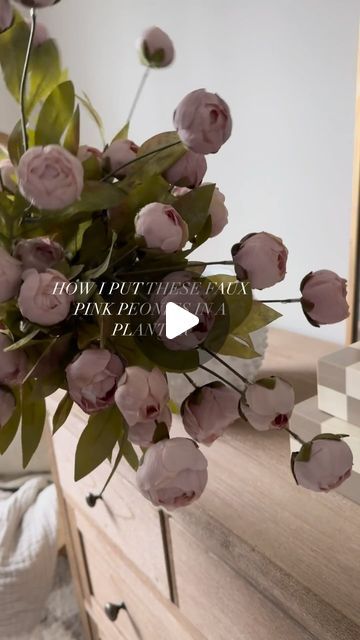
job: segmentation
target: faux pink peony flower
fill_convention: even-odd
[[[202,154],[195,153],[189,149],[177,162],[165,172],[164,177],[171,184],[181,187],[194,188],[199,186],[202,182],[207,170],[207,162],[205,156]]]
[[[210,93],[203,89],[198,89],[185,96],[176,109],[174,115],[174,126],[178,133],[180,138],[188,148],[197,153],[207,154],[218,152],[222,145],[227,141],[231,134],[232,130],[232,121],[229,108],[225,101],[220,98],[217,94]]]
[[[56,4],[61,0],[17,0],[15,1],[25,6],[31,8],[45,8]]]
[[[239,280],[244,280],[248,279],[251,283],[252,288],[257,289],[262,289],[270,287],[281,281],[285,278],[288,253],[287,249],[280,238],[266,232],[261,232],[247,235],[237,244],[233,246],[232,253],[235,270]]]
[[[116,172],[115,174],[119,179],[127,175],[132,165],[124,166],[133,161],[137,156],[139,148],[135,143],[130,140],[115,140],[103,154],[103,161],[108,161],[110,170],[112,172]]]
[[[152,422],[158,419],[162,413],[169,399],[169,391],[166,379],[162,372],[156,367],[149,371],[137,366],[131,366],[126,368],[124,373],[119,381],[118,388],[115,395],[115,401],[119,409],[130,427],[140,422]]]
[[[28,369],[28,363],[26,354],[20,349],[13,351],[4,351],[7,347],[11,346],[12,342],[5,334],[0,333],[0,383],[11,386],[14,385],[20,385],[25,377]]]
[[[136,478],[138,487],[143,496],[157,506],[161,506],[171,510],[187,506],[199,498],[203,492],[207,483],[208,476],[207,469],[207,460],[193,441],[185,438],[175,438],[168,440],[163,440],[150,447],[145,454],[143,462],[138,471]]]
[[[52,326],[66,319],[69,314],[73,296],[68,294],[64,291],[60,292],[61,285],[68,285],[69,281],[60,273],[54,270],[49,269],[43,273],[39,273],[34,269],[29,269],[23,273],[24,282],[21,287],[18,302],[19,308],[22,315],[31,322],[44,326]]]
[[[137,47],[142,63],[153,68],[160,68],[169,66],[173,61],[175,56],[175,52],[173,43],[169,36],[162,30],[158,27],[154,26],[145,30],[137,41]]]
[[[13,10],[9,0],[0,0],[0,33],[5,31],[11,26],[13,22],[14,16]]]
[[[22,266],[20,262],[12,257],[6,250],[0,247],[0,303],[8,301],[17,295],[20,289],[22,272]]]
[[[66,369],[66,374],[68,385],[69,393],[72,399],[82,408],[85,413],[90,414],[97,412],[113,404],[118,382],[124,371],[124,366],[120,358],[116,355],[105,349],[98,349],[94,348],[83,351]]]
[[[135,228],[137,236],[144,238],[145,243],[148,248],[158,249],[166,253],[173,253],[183,248],[188,240],[189,236],[188,231],[188,226],[177,211],[170,205],[159,203],[151,203],[142,208],[136,216],[135,221]]]
[[[305,314],[309,321],[316,326],[340,322],[349,316],[349,307],[346,298],[347,295],[346,280],[340,277],[335,273],[329,270],[321,270],[308,274],[303,280],[300,287],[302,295],[301,303]]]
[[[181,408],[181,412],[185,429],[190,436],[198,442],[206,445],[210,445],[224,433],[225,429],[239,417],[239,409],[240,395],[221,382],[213,382],[194,390],[184,401]]]
[[[84,171],[81,162],[64,148],[58,145],[50,145],[45,147],[34,147],[29,150],[21,157],[18,168],[19,187],[23,196],[36,207],[43,210],[57,210],[65,208],[80,198],[84,184]]]
[[[21,240],[17,243],[13,254],[15,258],[21,261],[23,269],[35,269],[39,272],[43,272],[52,267],[64,258],[64,251],[60,244],[57,243],[46,237],[40,238]]]
[[[319,439],[315,438],[312,442],[309,451],[309,443],[305,444],[297,454],[293,454],[292,461],[292,468],[297,483],[307,489],[318,492],[327,492],[340,486],[351,475],[353,462],[353,455],[349,446],[340,437],[336,438],[331,434],[323,434]]]
[[[274,376],[268,379],[262,379],[248,386],[242,399],[240,404],[242,412],[252,426],[259,431],[287,428],[295,403],[295,396],[293,387],[286,381],[280,378]]]
[[[144,448],[151,447],[156,430],[159,423],[164,423],[169,431],[170,430],[172,419],[172,415],[167,405],[159,416],[158,415],[157,421],[149,421],[137,423],[129,427],[128,439],[134,444]]]

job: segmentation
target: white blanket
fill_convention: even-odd
[[[57,554],[57,508],[56,491],[54,485],[49,485],[49,476],[43,475],[21,479],[20,487],[16,492],[1,491],[1,488],[9,489],[11,483],[0,483],[0,638],[4,640],[8,638],[29,638],[31,632],[41,619],[46,600],[51,590]]]

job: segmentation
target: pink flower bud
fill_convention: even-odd
[[[227,141],[231,134],[232,130],[232,121],[230,111],[228,105],[216,94],[210,93],[203,89],[198,89],[185,96],[176,109],[174,115],[174,126],[178,133],[180,138],[188,148],[197,153],[207,154],[218,152],[222,145]]]
[[[0,333],[0,383],[11,386],[16,385],[20,385],[25,377],[28,369],[28,363],[26,354],[20,349],[6,352],[5,349],[10,346],[11,346],[12,342],[5,334]]]
[[[21,263],[8,254],[1,246],[0,249],[0,303],[7,301],[18,295],[21,283],[22,267]]]
[[[0,0],[0,33],[5,31],[12,25],[14,16],[12,7],[9,0]]]
[[[96,158],[100,161],[101,160],[103,155],[101,151],[98,149],[94,147],[90,147],[86,145],[80,145],[78,150],[77,157],[81,163],[83,163],[92,158]]]
[[[175,56],[175,52],[173,43],[167,34],[159,28],[155,26],[153,26],[144,31],[137,42],[137,47],[141,61],[145,65],[154,68],[160,68],[169,66],[173,61]]]
[[[115,172],[115,175],[119,178],[126,176],[131,168],[131,165],[127,166],[123,166],[133,161],[137,156],[139,148],[135,143],[130,140],[115,140],[103,154],[103,158],[104,162],[108,161],[110,172]]]
[[[35,269],[39,272],[43,272],[52,267],[64,258],[64,251],[60,244],[53,241],[49,238],[43,237],[45,238],[36,238],[18,241],[13,254],[15,258],[21,261],[24,270],[31,269]]]
[[[305,444],[300,451],[292,456],[292,465],[293,473],[298,484],[307,489],[318,492],[322,491],[327,492],[340,486],[344,481],[350,477],[352,471],[353,457],[350,447],[339,436],[337,440],[332,434],[324,434],[318,439],[316,438],[310,443]]]
[[[138,236],[143,237],[148,248],[158,249],[166,253],[173,253],[183,248],[188,240],[188,226],[177,211],[170,205],[159,203],[151,203],[142,208],[136,216],[135,221],[135,229]]]
[[[187,506],[199,498],[203,492],[207,483],[208,476],[207,469],[207,460],[193,441],[185,438],[176,438],[168,440],[163,440],[150,447],[145,454],[143,462],[137,473],[137,485],[142,495],[156,506],[161,506],[171,510]]]
[[[39,273],[34,269],[29,269],[23,273],[24,282],[21,287],[18,302],[19,308],[23,317],[36,324],[43,326],[51,326],[59,323],[66,319],[69,314],[73,296],[66,293],[66,288],[70,283],[61,273],[50,269],[43,273]]]
[[[228,210],[225,205],[225,197],[220,190],[216,187],[214,191],[213,197],[210,205],[209,212],[210,217],[211,215],[212,229],[210,237],[214,237],[220,234],[224,228],[228,223]]]
[[[129,427],[128,439],[134,444],[144,448],[151,447],[156,430],[159,423],[164,423],[169,431],[170,430],[172,419],[172,415],[167,405],[158,417],[156,422],[154,421],[141,422]]]
[[[162,372],[157,368],[148,371],[140,367],[134,366],[126,368],[124,373],[119,381],[118,388],[115,395],[115,401],[119,409],[130,427],[140,422],[152,422],[158,419],[162,413],[169,399],[169,391],[166,379]]]
[[[0,390],[0,429],[6,425],[12,416],[14,412],[16,404],[14,396],[9,389],[1,387]]]
[[[176,163],[165,172],[164,177],[170,184],[182,187],[194,188],[199,186],[201,184],[207,170],[207,162],[205,156],[202,154],[195,153],[189,149]]]
[[[14,166],[10,160],[5,159],[0,162],[0,170],[1,180],[4,187],[11,193],[15,193],[17,189],[17,181],[16,170]],[[2,189],[0,183],[0,192]]]
[[[182,405],[181,412],[185,429],[190,436],[198,442],[206,445],[210,445],[224,433],[225,429],[239,417],[239,407],[240,395],[221,382],[213,382],[194,390],[185,400]]]
[[[124,366],[120,358],[116,355],[105,349],[100,349],[94,348],[83,351],[66,369],[66,374],[70,396],[83,410],[86,414],[92,414],[114,404],[115,393],[117,388],[117,384],[124,371]]]
[[[84,183],[84,171],[81,162],[64,148],[58,145],[50,145],[45,147],[34,147],[29,150],[21,157],[18,168],[18,174],[20,190],[23,196],[36,207],[40,209],[55,210],[62,209],[72,204],[80,198]]]
[[[286,270],[288,251],[280,238],[266,232],[261,232],[247,235],[237,244],[233,246],[232,252],[235,270],[239,280],[249,280],[253,289],[262,289],[270,287],[283,280],[286,274]]]
[[[272,376],[272,378],[259,380],[255,383],[248,386],[241,401],[241,411],[252,426],[259,431],[288,428],[289,419],[293,410],[295,402],[295,396],[293,387],[286,381],[280,378]]]
[[[349,307],[346,299],[347,291],[346,287],[347,283],[346,280],[340,277],[335,273],[329,270],[321,270],[308,274],[303,280],[300,287],[302,295],[302,306],[305,314],[309,321],[316,326],[340,322],[349,316]]]

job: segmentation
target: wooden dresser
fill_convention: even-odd
[[[240,421],[229,429],[225,436],[205,452],[209,460],[209,484],[202,498],[191,507],[170,514],[153,508],[137,491],[134,485],[134,474],[124,462],[101,499],[92,509],[87,505],[86,495],[100,492],[111,468],[107,461],[90,476],[76,484],[73,480],[74,452],[77,439],[84,425],[84,414],[75,408],[72,416],[53,438],[54,470],[67,537],[67,547],[87,639],[121,640],[360,640],[360,508],[337,494],[320,495],[298,488],[293,481],[289,468],[289,444],[287,434],[279,432],[259,434]],[[315,394],[315,367],[318,358],[334,349],[334,345],[274,329],[270,334],[264,370],[278,373],[293,381],[298,401]],[[54,411],[59,397],[53,396],[48,405],[50,414]]]

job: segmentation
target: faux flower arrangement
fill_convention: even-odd
[[[229,354],[244,359],[257,357],[250,333],[271,323],[280,315],[263,302],[254,299],[252,289],[266,289],[285,279],[288,251],[280,238],[265,232],[249,234],[232,247],[232,259],[217,264],[232,264],[236,275],[207,277],[203,274],[208,264],[191,260],[190,254],[209,238],[218,235],[227,223],[228,215],[223,195],[214,184],[203,183],[207,167],[206,155],[218,152],[232,134],[232,120],[228,104],[217,95],[201,88],[186,95],[174,112],[174,131],[159,134],[139,146],[129,139],[130,121],[141,91],[136,96],[127,123],[108,145],[105,141],[102,121],[87,96],[79,97],[61,64],[58,47],[37,19],[37,10],[56,4],[55,0],[17,0],[30,10],[30,22],[25,21],[8,0],[0,0],[0,63],[7,87],[20,106],[20,118],[10,135],[1,134],[0,197],[0,454],[5,452],[21,427],[24,468],[28,464],[40,441],[46,419],[46,397],[61,388],[65,392],[53,419],[54,434],[68,420],[74,402],[90,417],[79,439],[75,459],[75,480],[79,480],[116,452],[112,476],[123,457],[136,471],[139,491],[155,505],[171,509],[188,505],[200,496],[207,484],[207,461],[198,444],[211,445],[240,415],[257,430],[288,429],[294,402],[294,390],[288,382],[275,376],[250,382],[221,358]],[[306,444],[294,433],[302,447],[292,456],[291,467],[297,484],[316,491],[328,491],[343,482],[351,473],[352,454],[342,435],[322,434]],[[309,273],[300,284],[301,296],[284,302],[300,303],[308,320],[316,326],[341,321],[347,317],[346,282],[330,270]],[[106,309],[121,292],[126,304],[150,303],[158,307],[154,333],[143,337],[137,330],[128,336],[114,330],[120,318],[107,313],[77,314],[73,309],[84,308]],[[190,304],[203,305],[198,326],[172,342],[156,330],[169,302],[182,291],[187,295],[192,289]],[[146,66],[142,87],[151,69],[169,66],[175,57],[174,47],[168,35],[155,26],[144,33],[137,44],[141,61]],[[167,375],[170,371],[185,376],[195,389],[183,402],[180,410],[187,437],[171,438],[172,413],[177,410],[170,398]],[[97,123],[103,139],[103,149],[80,145],[80,105]],[[215,358],[239,377],[239,388],[203,364],[205,356]],[[200,367],[218,379],[199,387],[191,375]],[[207,303],[215,300],[227,310],[225,315],[215,317]],[[143,298],[138,285],[151,284],[156,279],[161,285]],[[240,283],[242,296],[231,296],[230,288]],[[216,281],[217,291],[207,294]]]

